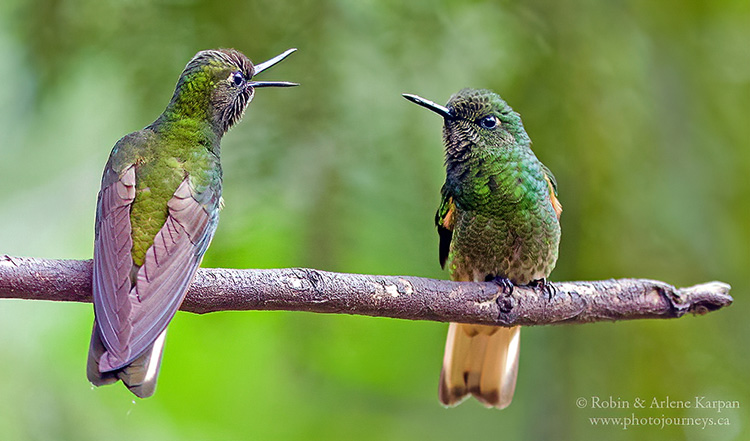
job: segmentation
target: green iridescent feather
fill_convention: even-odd
[[[547,277],[556,263],[560,234],[558,218],[551,196],[556,183],[551,173],[537,158],[530,147],[530,140],[523,127],[520,117],[495,93],[484,90],[464,89],[451,98],[446,107],[456,114],[455,119],[446,119],[444,134],[446,149],[446,181],[442,190],[442,202],[436,218],[439,227],[444,227],[447,204],[456,207],[450,214],[452,234],[448,263],[452,272],[487,277],[504,276],[517,284],[525,284],[533,280]],[[495,127],[489,128],[483,127],[483,119],[496,118]]]

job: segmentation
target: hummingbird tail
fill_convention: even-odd
[[[515,388],[517,375],[520,334],[520,327],[509,328],[492,326],[451,323],[449,328],[440,380],[439,395],[440,401],[447,406],[453,406],[462,402],[470,393],[486,406],[502,409],[508,406],[511,402]]]
[[[95,323],[90,345],[87,366],[87,378],[93,385],[98,386],[114,383],[121,379],[131,392],[140,398],[147,398],[154,394],[158,377],[166,333],[166,329],[160,334],[153,344],[146,349],[144,353],[135,359],[129,364],[121,368],[111,371],[103,372],[99,371],[99,361],[107,350],[100,337],[99,332]]]
[[[115,383],[118,379],[115,372],[100,372],[99,367],[99,361],[101,357],[106,351],[106,349],[99,334],[97,322],[95,320],[92,332],[87,363],[87,379],[95,386],[100,386]]]

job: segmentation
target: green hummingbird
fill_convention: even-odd
[[[138,397],[145,398],[154,394],[168,324],[178,309],[217,227],[222,200],[222,172],[220,162],[220,140],[229,128],[241,119],[257,88],[276,86],[295,86],[295,83],[253,81],[254,76],[276,64],[297,49],[291,49],[263,63],[255,65],[242,53],[233,49],[199,51],[185,67],[178,81],[172,98],[164,111],[153,123],[142,130],[128,134],[115,144],[104,170],[97,202],[92,283],[95,317],[88,356],[87,375],[90,382],[97,386],[121,381]]]
[[[524,129],[520,116],[498,95],[488,90],[462,89],[443,106],[414,95],[404,94],[405,98],[437,113],[444,118],[443,136],[445,147],[446,179],[441,191],[442,199],[435,218],[439,237],[439,258],[442,266],[448,265],[453,281],[498,281],[507,293],[514,285],[543,284],[556,264],[561,230],[559,220],[562,208],[557,198],[556,181],[550,170],[539,161],[530,147],[531,141]],[[505,408],[511,403],[516,383],[519,348],[520,327],[501,327],[450,323],[439,387],[439,400],[446,406],[457,405],[471,393],[487,407]]]

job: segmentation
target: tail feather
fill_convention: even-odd
[[[118,380],[115,372],[100,372],[99,367],[99,361],[102,355],[106,352],[106,348],[103,343],[100,336],[97,323],[94,322],[91,338],[87,362],[87,379],[95,386],[100,386],[114,383]]]
[[[161,333],[152,345],[148,347],[144,353],[122,368],[113,371],[103,372],[99,371],[99,361],[102,355],[106,352],[106,348],[102,342],[95,322],[90,345],[87,367],[87,376],[89,381],[96,386],[111,384],[121,380],[133,394],[141,398],[151,397],[155,391],[166,334],[166,329]]]
[[[444,405],[451,406],[459,404],[471,393],[487,407],[506,408],[512,399],[516,383],[520,337],[520,327],[510,328],[450,323],[440,383],[439,394],[440,400]]]
[[[449,327],[444,356],[443,366],[440,377],[439,398],[442,403],[447,406],[454,406],[460,404],[466,397],[469,392],[467,386],[467,381],[465,377],[465,361],[470,360],[471,348],[471,344],[466,342],[466,336],[456,323],[451,323]]]

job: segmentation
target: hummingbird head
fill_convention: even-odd
[[[297,49],[291,49],[265,62],[255,65],[242,53],[233,49],[219,49],[198,52],[187,65],[181,75],[170,105],[178,109],[178,114],[208,119],[223,134],[242,117],[247,106],[254,97],[255,89],[261,87],[282,87],[297,86],[297,83],[253,81],[254,76],[278,63]]]
[[[530,141],[523,127],[520,116],[497,94],[492,91],[466,88],[453,95],[444,107],[431,101],[415,95],[403,94],[405,98],[444,117],[444,138],[449,155],[461,157],[486,154],[495,149],[503,148],[509,145],[530,145]]]

